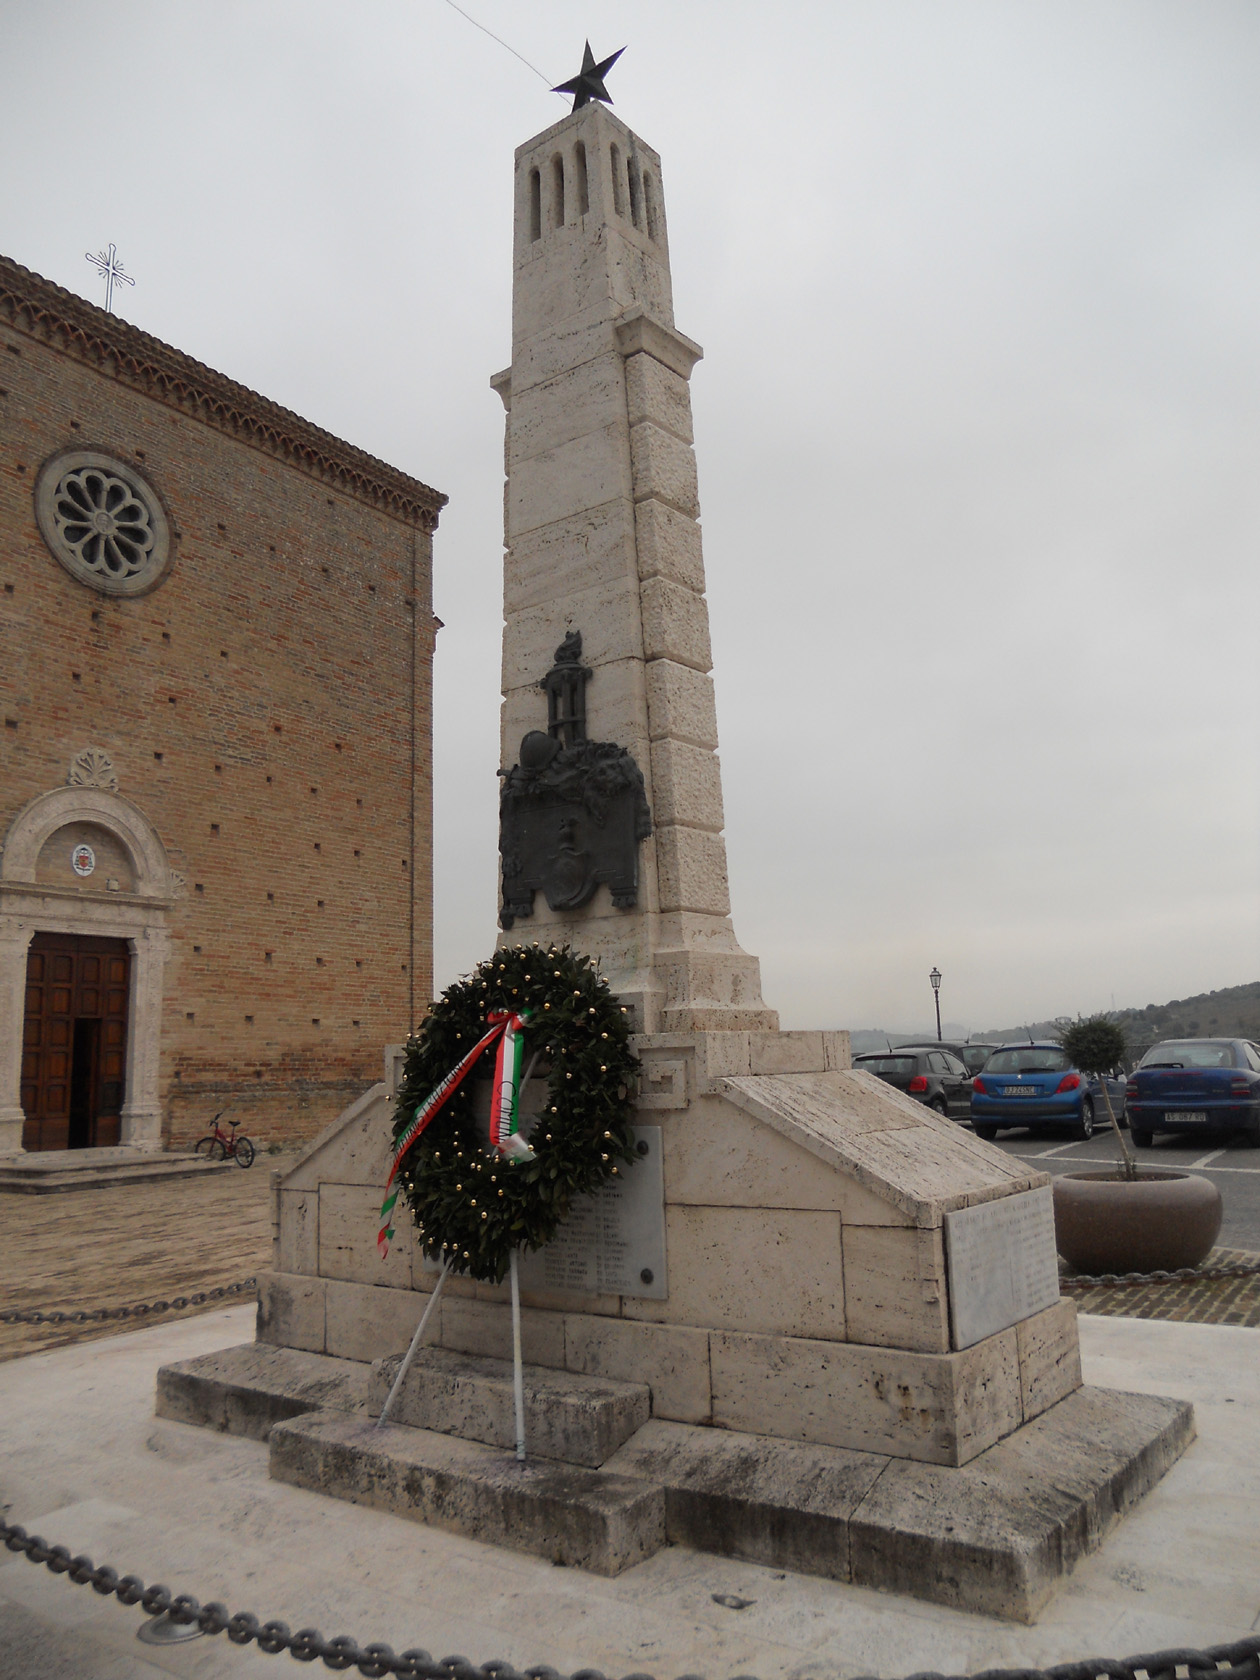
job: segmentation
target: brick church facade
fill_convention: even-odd
[[[0,1153],[85,1146],[187,1147],[220,1109],[263,1144],[310,1137],[378,1076],[382,1045],[405,1035],[424,1013],[432,991],[431,806],[432,537],[444,496],[8,260],[0,262]]]

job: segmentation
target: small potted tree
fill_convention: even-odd
[[[1198,1266],[1210,1252],[1219,1233],[1223,1210],[1219,1189],[1206,1177],[1175,1169],[1143,1167],[1140,1171],[1114,1112],[1104,1075],[1123,1064],[1126,1048],[1122,1028],[1102,1014],[1072,1023],[1058,1037],[1074,1066],[1084,1075],[1096,1075],[1120,1158],[1113,1170],[1061,1174],[1052,1181],[1058,1252],[1076,1269],[1087,1274],[1141,1272]]]

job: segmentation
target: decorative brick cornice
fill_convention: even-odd
[[[82,299],[7,258],[0,256],[0,322],[230,436],[282,461],[364,503],[431,532],[448,497],[358,449],[128,323]]]

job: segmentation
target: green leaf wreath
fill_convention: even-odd
[[[546,1077],[547,1097],[529,1141],[536,1158],[516,1161],[497,1154],[482,1134],[473,1113],[472,1078],[466,1080],[422,1134],[401,1165],[402,1196],[410,1205],[424,1253],[434,1260],[450,1259],[452,1271],[483,1281],[502,1281],[514,1248],[538,1249],[551,1239],[575,1200],[598,1189],[636,1159],[631,1135],[629,1099],[639,1064],[629,1047],[628,1017],[589,958],[565,948],[533,945],[504,947],[444,992],[407,1048],[392,1132],[396,1147],[417,1108],[487,1031],[487,1015],[506,1010],[525,1016],[524,1048],[526,1069],[538,1054],[531,1084]],[[493,1065],[493,1050],[483,1057],[487,1077]]]

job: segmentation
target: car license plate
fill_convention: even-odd
[[[1037,1088],[1018,1086],[1012,1087],[1003,1087],[1001,1094],[1007,1097],[1035,1096],[1039,1094]]]
[[[1165,1111],[1165,1121],[1171,1123],[1183,1123],[1190,1122],[1207,1123],[1207,1114],[1203,1111]]]

